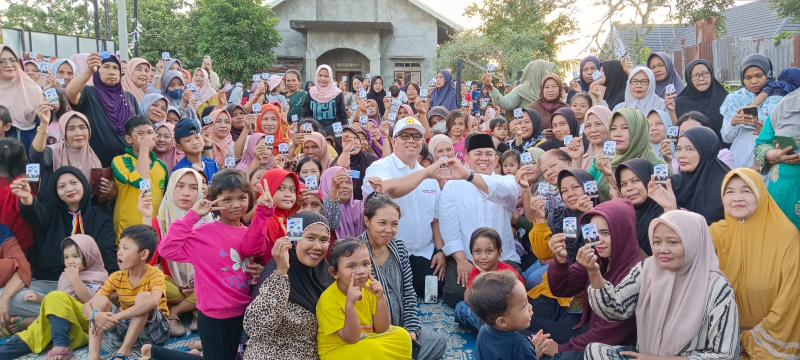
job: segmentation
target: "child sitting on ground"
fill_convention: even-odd
[[[499,260],[502,254],[502,244],[500,236],[496,231],[490,228],[483,227],[475,230],[472,235],[470,241],[470,249],[473,259],[474,267],[470,273],[465,296],[466,299],[475,278],[482,273],[494,271],[506,271],[513,272],[520,281],[524,281],[517,271],[511,266]],[[476,315],[463,300],[456,305],[455,312],[455,320],[459,324],[477,329],[480,329],[482,324]]]
[[[88,359],[99,360],[103,333],[107,332],[111,341],[118,350],[114,358],[128,359],[133,347],[148,343],[157,344],[164,344],[169,337],[168,310],[166,300],[166,288],[164,275],[159,269],[148,264],[156,248],[158,236],[151,226],[138,224],[128,227],[121,233],[117,257],[120,270],[110,275],[94,297],[83,306],[83,314],[90,322],[89,354]],[[109,298],[113,293],[118,295],[120,307],[113,305]]]
[[[46,356],[47,360],[58,360],[67,359],[73,354],[73,350],[86,345],[88,341],[89,321],[83,316],[81,308],[96,292],[108,277],[100,251],[94,239],[87,235],[77,234],[64,239],[61,245],[65,269],[58,282],[58,290],[49,293],[42,299],[37,299],[41,304],[39,317],[24,331],[0,346],[0,359],[14,359],[32,352],[38,354],[45,350],[52,341],[53,346]],[[38,298],[38,294],[32,293]]]
[[[404,328],[392,326],[387,302],[382,284],[372,277],[370,254],[365,242],[355,238],[344,238],[336,242],[330,254],[331,265],[329,271],[336,281],[320,295],[316,310],[319,326],[317,335],[318,351],[321,360],[332,359],[410,359],[412,355],[412,343],[408,332]]]
[[[475,347],[475,360],[538,359],[541,355],[541,350],[534,348],[533,341],[541,341],[547,347],[549,340],[542,340],[545,336],[540,333],[536,335],[536,339],[527,339],[516,331],[526,329],[529,325],[533,312],[528,300],[523,283],[519,281],[518,277],[507,271],[495,271],[480,274],[474,281],[470,290],[465,296],[467,302],[477,316],[484,324],[480,328]]]

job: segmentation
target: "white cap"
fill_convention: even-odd
[[[424,134],[425,131],[424,128],[419,121],[415,118],[410,116],[403,119],[397,121],[394,128],[393,137],[397,136],[400,132],[406,129],[412,129],[417,130],[420,134]]]

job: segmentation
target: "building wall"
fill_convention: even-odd
[[[286,0],[272,9],[280,20],[276,27],[284,39],[274,50],[276,57],[296,57],[305,59],[305,78],[312,78],[317,65],[317,58],[330,50],[341,48],[348,48],[359,52],[369,59],[369,73],[376,75],[380,74],[386,79],[392,78],[395,70],[421,71],[423,80],[434,77],[433,61],[437,53],[437,19],[406,0],[366,0],[355,2],[336,0]],[[290,28],[290,20],[343,21],[366,22],[392,22],[393,32],[364,31],[357,29],[343,29],[336,32],[311,30],[304,34]],[[421,62],[421,68],[403,68],[395,69],[395,62]]]

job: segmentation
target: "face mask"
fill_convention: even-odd
[[[439,134],[443,134],[447,133],[446,123],[445,121],[441,121],[435,125],[431,128],[432,132]]]
[[[175,99],[181,99],[184,91],[184,89],[178,89],[170,91],[168,90],[167,89],[166,93],[170,98]]]

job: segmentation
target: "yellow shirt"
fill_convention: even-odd
[[[118,244],[121,232],[130,225],[142,224],[142,216],[138,209],[138,199],[140,191],[139,184],[142,177],[136,169],[138,160],[133,151],[131,145],[125,149],[125,154],[115,157],[111,165],[113,174],[118,191],[113,217],[113,222]],[[151,160],[149,176],[153,209],[159,209],[166,187],[168,172],[166,165],[151,151],[150,156]]]
[[[330,287],[323,292],[318,301],[317,305],[318,333],[317,338],[318,352],[321,357],[334,350],[340,347],[350,345],[339,337],[336,332],[343,328],[345,324],[345,312],[346,296],[338,287],[337,282],[334,282]],[[355,305],[361,327],[361,338],[373,333],[373,316],[377,310],[377,300],[376,296],[366,289],[362,287],[362,300],[357,301]]]
[[[124,310],[135,305],[135,297],[142,291],[152,292],[156,290],[161,291],[162,295],[159,301],[158,309],[163,313],[165,317],[169,317],[169,312],[166,299],[166,290],[165,275],[157,268],[147,264],[147,270],[144,276],[137,285],[131,284],[128,277],[129,270],[122,270],[112,273],[96,294],[108,297],[115,292],[118,296],[120,304],[120,310]]]

